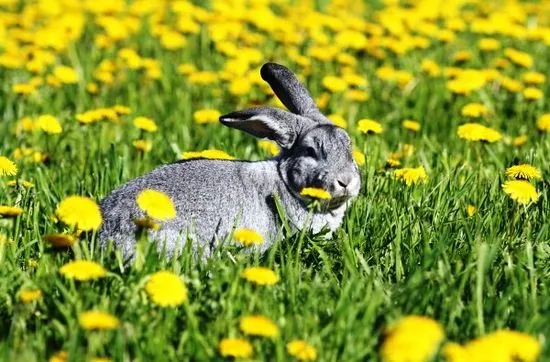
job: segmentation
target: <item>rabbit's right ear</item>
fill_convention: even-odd
[[[303,128],[310,120],[293,114],[280,109],[268,107],[258,107],[249,109],[233,112],[220,117],[220,122],[226,126],[244,131],[258,138],[267,138],[274,141],[282,148],[290,148],[296,140],[299,130]]]

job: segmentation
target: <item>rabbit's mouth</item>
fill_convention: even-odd
[[[329,200],[326,201],[326,206],[329,210],[333,210],[338,208],[345,204],[350,200],[351,196],[349,195],[341,195],[343,196],[334,197]]]

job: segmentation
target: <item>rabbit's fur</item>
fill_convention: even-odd
[[[136,242],[136,220],[145,216],[136,204],[136,197],[143,189],[153,189],[166,193],[174,203],[177,215],[174,219],[161,224],[161,229],[149,232],[150,239],[156,241],[170,255],[181,250],[187,240],[192,240],[194,250],[208,257],[218,241],[222,240],[236,228],[247,228],[255,230],[264,237],[265,242],[258,248],[263,251],[273,244],[280,234],[281,226],[274,198],[279,200],[293,229],[311,228],[315,233],[326,226],[333,232],[340,224],[350,200],[358,195],[360,184],[358,168],[352,156],[351,141],[344,130],[335,126],[319,111],[310,95],[290,70],[278,64],[268,63],[261,68],[261,77],[269,83],[278,97],[292,113],[275,108],[261,107],[234,112],[220,117],[220,123],[241,130],[261,138],[268,138],[278,143],[282,152],[275,158],[258,162],[197,159],[182,161],[160,167],[148,174],[132,180],[109,195],[101,203],[103,222],[100,234],[101,243],[105,245],[111,239],[127,258],[133,255]],[[308,207],[310,199],[300,196],[300,191],[305,187],[317,187],[329,191],[333,197],[312,212]]]

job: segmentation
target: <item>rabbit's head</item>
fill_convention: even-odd
[[[334,125],[320,112],[309,93],[290,70],[280,64],[268,63],[261,68],[261,77],[269,83],[277,96],[291,112],[269,107],[259,107],[230,113],[220,117],[220,122],[227,126],[245,131],[257,137],[270,139],[278,143],[282,150],[279,156],[279,171],[282,178],[294,195],[308,201],[299,194],[306,187],[322,188],[331,194],[331,198],[327,203],[328,208],[336,208],[342,205],[348,200],[358,195],[360,184],[360,175],[352,154],[351,140],[345,130]]]

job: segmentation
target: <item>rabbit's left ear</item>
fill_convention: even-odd
[[[300,130],[307,126],[306,123],[313,122],[305,118],[298,116],[280,109],[268,107],[258,107],[249,109],[233,112],[220,117],[220,122],[226,126],[244,131],[258,138],[267,138],[274,141],[282,148],[290,148],[295,141]]]
[[[261,77],[270,85],[274,92],[281,101],[292,113],[313,119],[318,122],[323,123],[328,121],[321,113],[312,97],[305,87],[298,79],[292,71],[284,66],[276,63],[265,63],[260,70]]]

